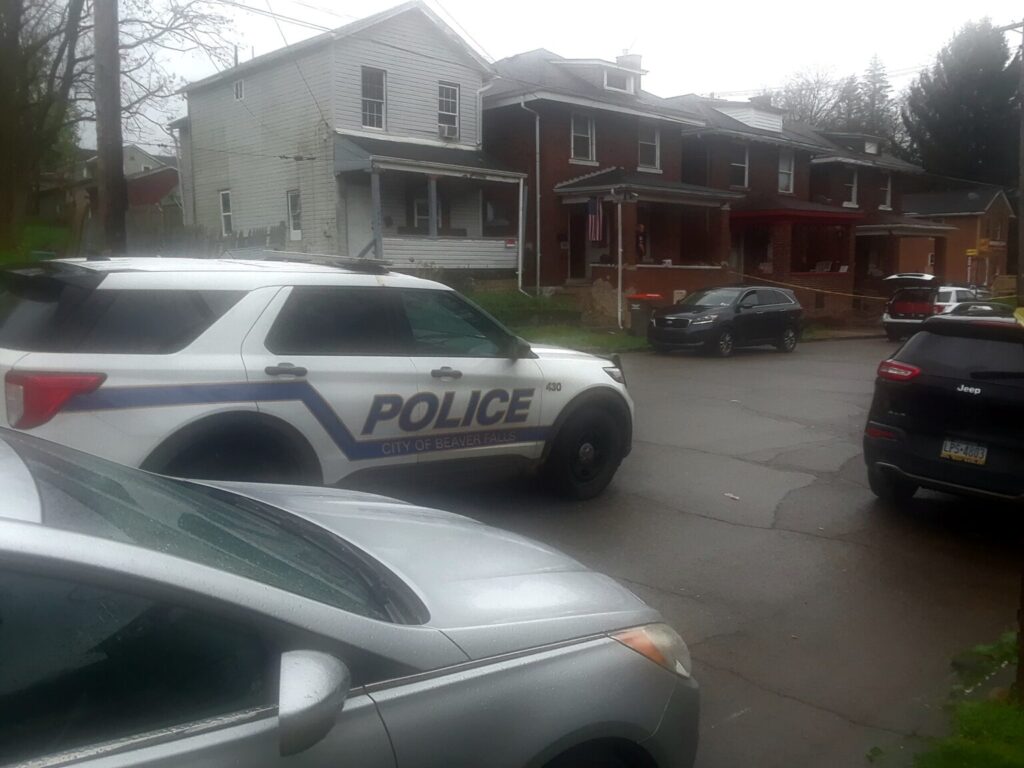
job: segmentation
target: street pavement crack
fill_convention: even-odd
[[[779,697],[836,717],[849,724],[855,726],[884,732],[904,738],[913,738],[918,735],[916,731],[905,731],[891,727],[859,720],[839,711],[794,695],[775,690],[768,686],[758,682],[745,675],[727,667],[712,664],[704,660],[697,659],[698,663],[718,672],[731,675],[741,680],[751,686],[771,695]]]

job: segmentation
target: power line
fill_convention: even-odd
[[[285,0],[288,2],[341,19],[358,20],[359,17],[349,14],[340,13],[324,7],[304,2],[301,0]]]
[[[291,59],[299,75],[315,105],[323,123],[326,127],[330,128],[330,124],[317,98],[308,82],[298,61],[292,51]],[[290,46],[279,21],[274,13],[270,0],[265,0],[267,7],[271,14],[274,14],[274,21],[281,36],[287,50]]]
[[[216,2],[243,10],[254,14],[273,19],[278,25],[280,30],[279,21],[284,21],[291,24],[322,32],[331,32],[331,28],[318,24],[293,17],[273,12],[273,10],[268,11],[250,6],[233,0],[215,0]]]
[[[465,36],[471,42],[493,62],[496,58],[488,52],[486,48],[476,40],[458,20],[457,18],[450,13],[440,0],[433,0],[448,18]],[[298,2],[298,0],[293,1]]]
[[[298,154],[294,155],[278,154],[278,155],[237,150],[192,146],[192,150],[212,153],[269,159],[278,159],[297,162],[306,161],[313,161],[318,158],[315,156],[304,155]],[[144,147],[164,149],[174,149],[174,144],[155,142],[141,142],[132,142],[139,146]]]

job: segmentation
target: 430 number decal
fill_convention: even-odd
[[[546,391],[558,392],[562,390],[562,382],[548,382],[545,387]]]

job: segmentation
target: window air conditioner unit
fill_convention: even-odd
[[[439,134],[442,139],[458,139],[458,126],[442,124],[439,127]]]

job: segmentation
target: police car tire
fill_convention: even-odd
[[[242,425],[221,430],[214,434],[206,433],[179,446],[172,456],[165,459],[155,471],[174,476],[194,479],[301,484],[318,484],[322,481],[305,464],[298,447],[287,442],[282,436],[255,425]]]
[[[561,495],[578,500],[584,500],[596,497],[607,487],[621,462],[625,452],[625,440],[622,426],[612,413],[594,406],[585,406],[569,417],[558,433],[543,469],[548,483]]]

